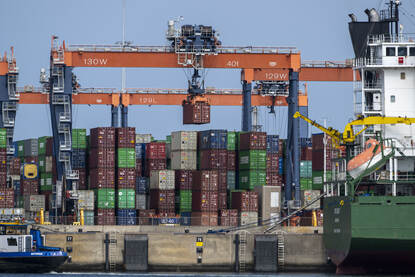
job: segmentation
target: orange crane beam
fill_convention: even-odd
[[[103,89],[103,93],[98,89],[81,89],[82,92],[76,93],[72,95],[72,104],[102,105],[112,105],[117,106],[122,104],[126,106],[131,105],[182,105],[183,100],[187,98],[186,90],[182,89],[160,89],[160,93],[154,92],[159,89],[127,89],[127,93],[122,94],[112,89]],[[242,106],[242,95],[240,90],[211,90],[205,96],[210,105],[217,106]],[[27,88],[19,92],[20,95],[19,104],[49,104],[49,94],[41,92],[41,89]],[[252,106],[272,106],[272,97],[252,94]],[[286,96],[276,96],[274,106],[287,106]],[[299,94],[299,106],[308,106],[308,98],[306,94]]]

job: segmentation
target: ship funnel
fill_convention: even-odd
[[[380,17],[377,11],[373,8],[371,10],[367,9],[364,11],[368,16],[368,21],[371,22],[378,22],[380,21]]]
[[[352,22],[356,22],[357,21],[357,17],[352,13],[348,15],[350,18]]]

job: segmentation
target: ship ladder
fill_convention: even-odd
[[[117,236],[116,232],[110,232],[109,237],[110,241],[109,244],[109,271],[111,272],[115,272],[116,270],[117,245]]]
[[[284,236],[282,232],[278,232],[277,235],[277,258],[278,270],[280,271],[284,269],[285,259],[285,249]]]
[[[247,232],[241,232],[239,235],[239,240],[240,238],[239,245],[239,272],[245,272],[246,270],[246,254],[247,236]]]

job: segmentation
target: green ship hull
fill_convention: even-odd
[[[354,274],[374,272],[399,273],[415,273],[415,196],[366,196],[354,197],[340,196],[338,197],[328,197],[324,199],[324,242],[329,259],[337,266],[337,273]]]

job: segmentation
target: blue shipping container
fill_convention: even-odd
[[[279,173],[280,175],[284,174],[284,169],[283,165],[284,161],[283,158],[280,157],[279,160]]]
[[[145,159],[145,143],[136,143],[135,146],[136,159]]]
[[[86,150],[84,149],[73,149],[72,152],[72,167],[75,168],[85,168],[86,166]]]
[[[312,143],[311,138],[300,138],[300,143],[299,143],[301,148],[306,147],[312,147]]]
[[[136,193],[139,194],[145,194],[149,193],[149,178],[145,177],[136,177]]]
[[[201,150],[216,149],[227,149],[227,131],[225,130],[205,130],[207,131],[202,131],[200,132],[199,141],[199,145]]]
[[[21,185],[20,180],[13,180],[13,185],[12,183],[15,193],[16,194],[20,195],[21,187]]]
[[[183,212],[181,213],[180,214],[180,225],[185,226],[190,226],[191,224],[191,214],[193,213],[189,212]]]
[[[267,135],[267,153],[278,153],[279,151],[279,136],[277,135]]]
[[[14,152],[14,157],[18,157],[18,147],[17,142],[13,142]]]
[[[136,210],[134,209],[117,209],[116,224],[119,225],[136,225],[136,215],[137,217]]]

